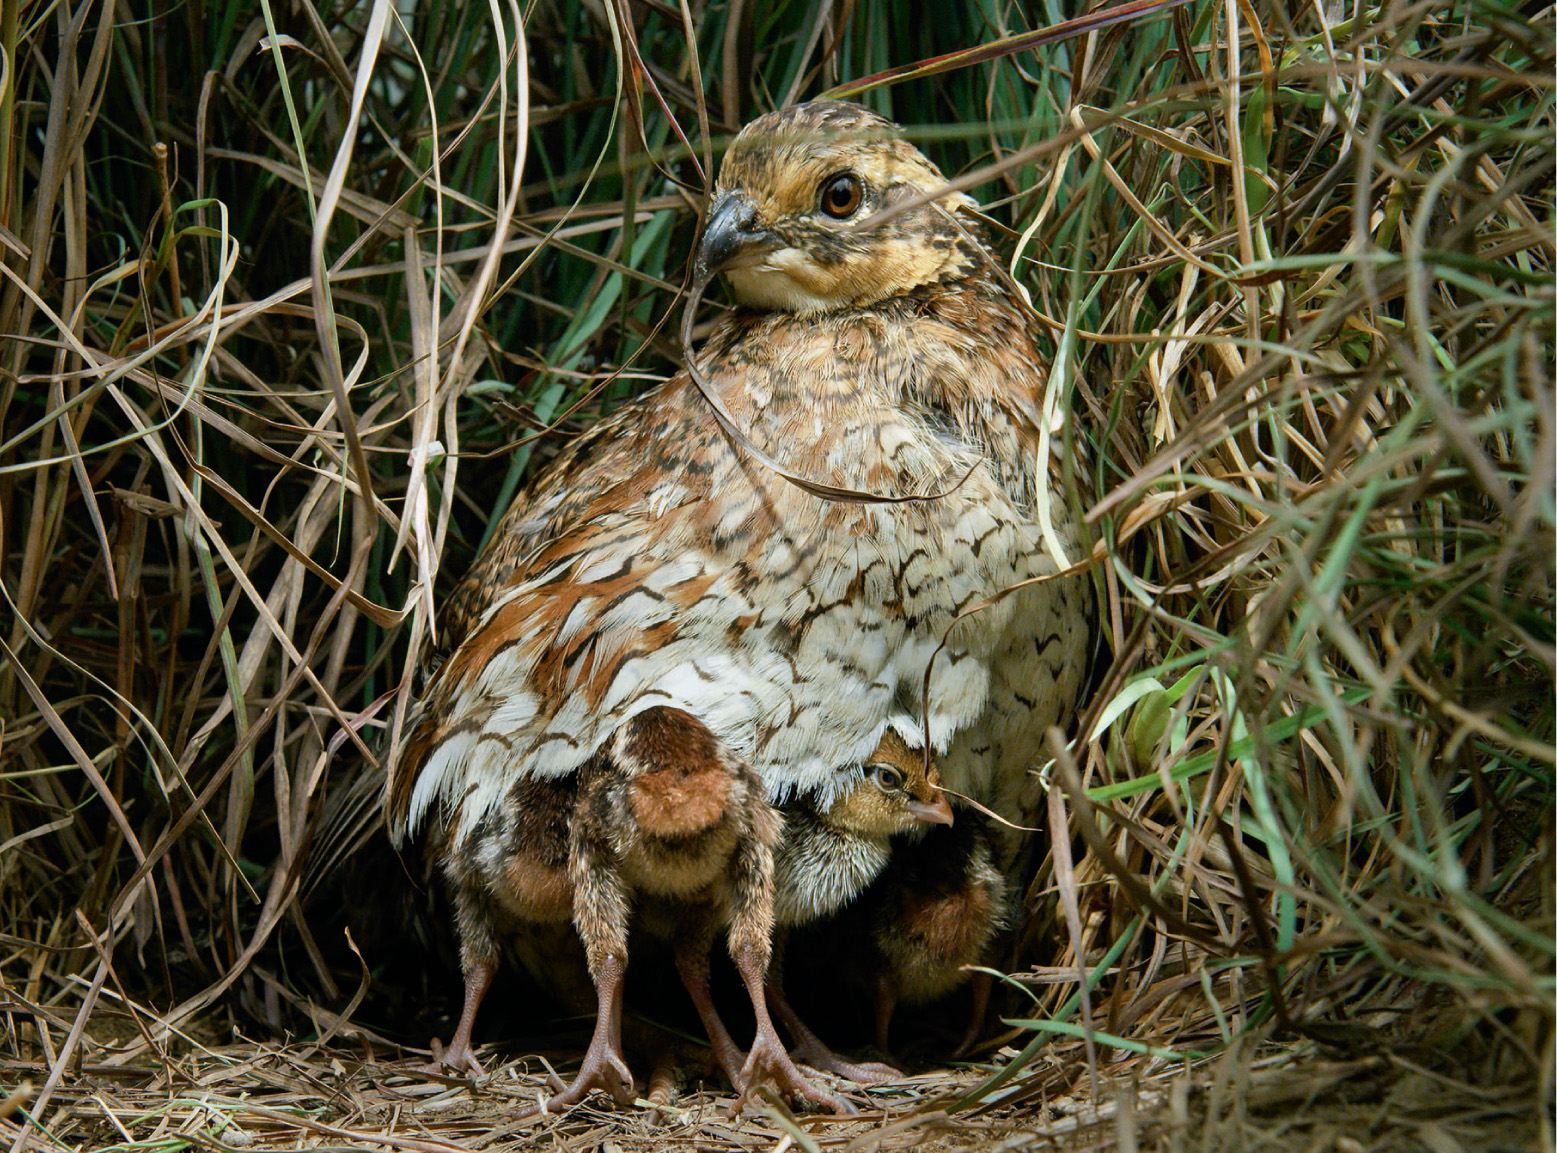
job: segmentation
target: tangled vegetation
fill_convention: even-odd
[[[126,5],[18,0],[0,16],[0,769],[0,1086],[41,1090],[2,1126],[16,1149],[147,1140],[168,1117],[206,1148],[238,1114],[183,1094],[209,1068],[229,1090],[265,1062],[211,1047],[241,1034],[312,1037],[304,1051],[254,1047],[305,1081],[346,1037],[383,1062],[426,1036],[394,1032],[397,924],[378,935],[344,911],[387,859],[377,828],[378,760],[440,603],[524,480],[565,439],[677,364],[678,296],[712,156],[757,111],[830,92],[889,114],[982,203],[1045,326],[1073,500],[1096,541],[1086,569],[1101,598],[1096,677],[1078,732],[1044,750],[1053,836],[1026,894],[1004,1057],[923,1098],[942,1129],[958,1116],[1033,1128],[1053,1097],[1131,1082],[1208,1085],[1203,1148],[1240,1149],[1261,1113],[1216,1112],[1259,1065],[1323,1061],[1329,1080],[1427,1078],[1420,1101],[1550,1148],[1554,999],[1554,451],[1553,8],[1485,0],[1346,5],[1147,0],[1052,27],[1058,9],[969,0],[925,21],[912,3],[585,1],[497,5]],[[315,1104],[250,1108],[243,1125],[278,1142],[344,1125]],[[98,1106],[81,1069],[141,1070],[136,1107]]]

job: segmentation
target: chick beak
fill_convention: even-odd
[[[939,792],[934,802],[913,801],[906,807],[917,821],[925,823],[954,825],[953,811],[945,794]]]
[[[698,273],[706,278],[741,262],[742,258],[768,251],[774,246],[774,236],[755,225],[756,207],[740,192],[728,190],[717,194],[710,207],[698,252]]]

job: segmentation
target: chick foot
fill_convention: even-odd
[[[890,1065],[877,1062],[854,1063],[843,1058],[824,1043],[804,1022],[788,1002],[777,980],[770,977],[765,989],[770,1009],[784,1025],[794,1042],[790,1050],[791,1056],[808,1066],[844,1077],[861,1085],[870,1085],[902,1079],[903,1073]]]
[[[832,1073],[861,1085],[876,1085],[904,1079],[905,1074],[894,1066],[881,1062],[852,1062],[840,1056],[818,1040],[814,1048],[803,1042],[790,1049],[791,1057],[811,1068]]]
[[[608,1093],[620,1104],[630,1104],[635,1098],[634,1079],[623,1055],[621,1039],[621,1003],[625,958],[611,953],[600,962],[596,977],[599,999],[597,1020],[591,1042],[573,1082],[562,1092],[540,1104],[517,1114],[518,1119],[544,1112],[559,1112],[584,1100],[593,1089],[600,1089]]]
[[[446,1049],[438,1037],[432,1037],[430,1044],[433,1060],[418,1067],[419,1071],[432,1074],[440,1074],[447,1068],[468,1073],[473,1077],[483,1077],[486,1071],[472,1049],[468,1035],[462,1036],[457,1033]]]
[[[853,1115],[858,1111],[844,1099],[817,1086],[802,1074],[776,1035],[769,1021],[765,1030],[760,1028],[737,1081],[738,1096],[733,1112],[738,1112],[758,1085],[770,1082],[783,1094],[793,1099],[810,1101],[838,1115]]]
[[[464,968],[465,986],[462,1012],[456,1031],[446,1050],[436,1036],[430,1042],[433,1060],[420,1068],[422,1072],[440,1074],[446,1066],[479,1077],[485,1075],[485,1070],[473,1052],[471,1041],[473,1026],[479,1007],[495,976],[497,965],[495,959],[467,957]]]
[[[573,1082],[562,1092],[533,1107],[516,1114],[517,1118],[529,1117],[544,1112],[559,1112],[581,1102],[596,1088],[608,1093],[620,1104],[630,1104],[635,1098],[634,1082],[631,1072],[619,1050],[609,1047],[601,1047],[592,1043]]]
[[[669,1047],[664,1047],[655,1057],[644,1098],[651,1105],[650,1116],[652,1121],[659,1124],[669,1119],[669,1109],[679,1097],[682,1089],[682,1077],[677,1056]]]

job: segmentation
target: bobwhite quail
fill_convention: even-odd
[[[517,777],[500,804],[484,816],[472,834],[457,842],[435,831],[431,850],[451,891],[465,989],[463,1008],[454,1036],[446,1049],[434,1038],[432,1070],[447,1066],[479,1075],[483,1070],[472,1049],[472,1030],[477,1012],[495,977],[504,942],[524,934],[532,926],[567,926],[574,914],[568,863],[570,821],[577,803],[577,778]]]
[[[1044,727],[1065,722],[1075,709],[1087,647],[1089,588],[1081,577],[1039,581],[986,605],[986,597],[1057,569],[1077,548],[1063,498],[1053,492],[1057,454],[1044,455],[1046,374],[1022,297],[1001,274],[966,195],[945,191],[942,173],[882,118],[855,104],[815,101],[761,117],[739,133],[724,158],[696,260],[701,277],[724,273],[739,307],[719,321],[697,356],[702,376],[742,437],[728,436],[685,370],[603,421],[564,451],[506,514],[488,550],[455,594],[448,614],[459,643],[430,677],[390,758],[385,815],[397,841],[434,825],[446,858],[468,852],[518,780],[568,781],[639,712],[669,706],[695,716],[762,780],[773,800],[809,795],[825,807],[848,787],[838,764],[864,764],[893,718],[914,715],[904,735],[935,750],[945,784],[1027,824],[1038,793],[1029,771]],[[749,446],[811,481],[883,497],[928,497],[892,503],[823,499],[753,458]]]
[[[535,930],[571,920],[581,940],[598,1001],[595,1031],[576,1078],[543,1107],[553,1112],[581,1101],[592,1089],[602,1089],[624,1103],[632,1100],[634,1082],[621,1047],[622,1000],[630,923],[673,943],[679,972],[707,1029],[715,1053],[741,1095],[760,1080],[772,1080],[787,1093],[847,1112],[841,1099],[815,1087],[798,1072],[773,1030],[764,995],[774,917],[774,855],[783,819],[767,802],[761,781],[696,719],[678,709],[656,707],[633,716],[572,776],[559,780],[520,778],[456,853],[445,843],[436,852],[453,894],[465,981],[465,1001],[457,1030],[446,1051],[434,1040],[434,1064],[482,1072],[471,1046],[472,1027],[480,1004],[492,983],[504,939],[534,937]],[[741,1054],[714,1008],[708,983],[708,951],[721,929],[753,999],[758,1028],[750,1056]]]
[[[571,822],[568,866],[574,894],[574,918],[600,998],[595,1034],[577,1080],[547,1108],[574,1104],[596,1086],[631,1101],[632,1078],[621,1052],[620,1023],[630,921],[673,943],[678,971],[703,1021],[715,1053],[742,1098],[760,1081],[771,1080],[784,1092],[846,1113],[848,1105],[803,1078],[777,1037],[767,1011],[763,984],[769,965],[774,913],[774,861],[782,820],[766,800],[761,781],[695,718],[677,708],[649,708],[624,722],[578,773],[580,797]],[[741,1055],[715,1009],[708,984],[708,954],[715,935],[726,931],[729,951],[752,999],[758,1029],[749,1055]]]

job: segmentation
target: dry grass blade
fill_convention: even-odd
[[[1143,0],[1040,27],[1016,5],[948,5],[930,22],[913,5],[690,3],[179,7],[131,21],[113,4],[0,4],[0,589],[10,614],[0,645],[0,1139],[13,1149],[286,1147],[911,1148],[1370,1149],[1553,1147],[1557,601],[1553,10],[1495,0],[1439,0],[1369,9]],[[506,1116],[577,1055],[548,1033],[478,1085],[408,1073],[400,1046],[425,1044],[457,983],[435,890],[378,836],[379,750],[401,723],[440,603],[520,488],[560,443],[691,357],[670,329],[718,139],[760,110],[822,92],[854,94],[905,125],[1012,248],[999,275],[1024,287],[1055,364],[1040,424],[1064,466],[1055,493],[1096,537],[1064,573],[1093,580],[1099,604],[1095,686],[1071,741],[1035,765],[1054,826],[1035,844],[1009,953],[1008,1031],[967,1066],[864,1092],[869,1120],[725,1119],[723,1096],[656,1083],[662,1112],[582,1108],[536,1125]],[[833,499],[874,499],[792,478]]]

